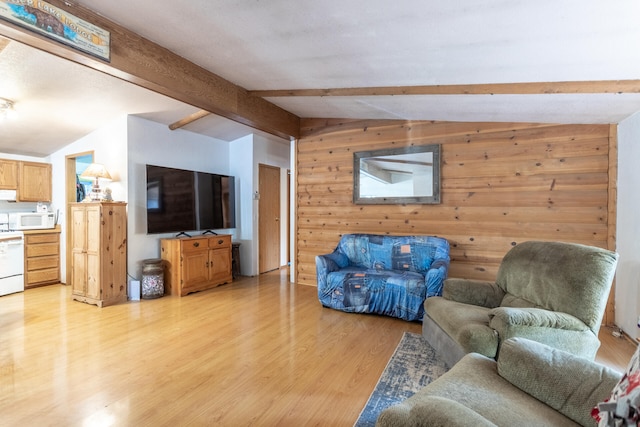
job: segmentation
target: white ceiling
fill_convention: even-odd
[[[598,0],[462,0],[458,1],[396,0],[345,1],[341,0],[231,0],[178,2],[163,0],[141,0],[123,3],[98,0],[81,0],[74,2],[95,11],[154,42],[248,90],[296,89],[609,80],[640,80],[640,2],[632,0],[605,2]],[[16,100],[17,116],[13,123],[0,123],[0,151],[44,156],[122,114],[135,114],[169,125],[197,109],[13,42],[0,53],[0,96]],[[333,97],[275,97],[268,100],[301,117],[370,118],[464,121],[513,121],[570,123],[616,123],[640,110],[640,94],[473,95]],[[246,127],[213,115],[184,128],[229,141],[251,131]]]

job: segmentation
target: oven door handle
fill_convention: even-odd
[[[9,244],[22,244],[23,238],[21,237],[15,237],[1,238],[0,236],[0,243],[5,242]]]

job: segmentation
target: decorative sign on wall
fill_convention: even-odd
[[[110,62],[110,33],[104,30],[44,1],[36,0],[0,0],[0,18],[46,36],[52,39],[99,58]]]

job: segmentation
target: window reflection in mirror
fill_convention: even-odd
[[[390,149],[386,149],[354,153],[354,188],[353,199],[355,204],[440,204],[440,145],[425,145]]]

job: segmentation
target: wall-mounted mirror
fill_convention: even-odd
[[[434,145],[416,146],[360,152],[354,152],[354,179],[353,200],[355,204],[440,204],[440,157],[441,145]]]

